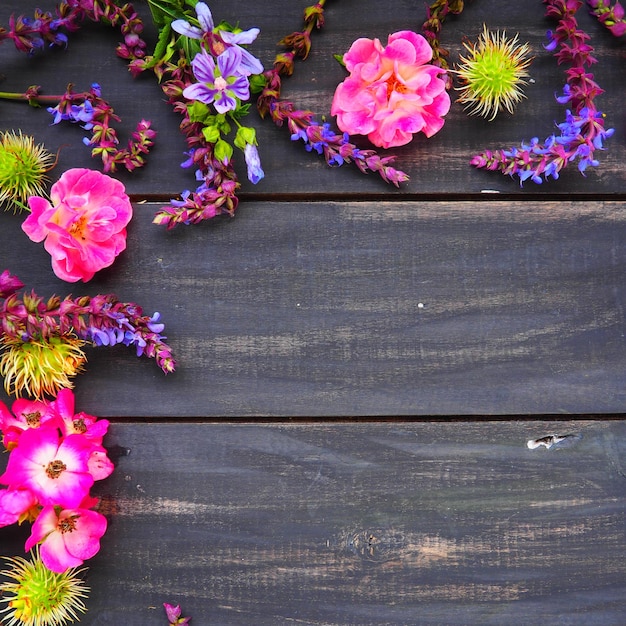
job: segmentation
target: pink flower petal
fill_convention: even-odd
[[[51,203],[42,198],[33,197],[28,200],[32,212],[23,223],[23,230],[34,241],[44,241],[45,249],[51,254],[53,270],[58,277],[69,282],[90,280],[96,272],[111,265],[118,254],[125,249],[126,228],[132,217],[132,206],[121,182],[97,171],[81,168],[74,168],[66,171],[52,187],[50,193]]]
[[[350,75],[336,88],[330,113],[337,116],[337,124],[341,130],[350,134],[366,135],[373,144],[385,148],[403,145],[409,142],[415,133],[422,132],[428,137],[440,130],[451,104],[442,75],[446,73],[440,68],[427,64],[432,58],[432,49],[424,37],[411,31],[400,31],[389,36],[387,46],[383,48],[378,39],[357,39],[343,57]]]

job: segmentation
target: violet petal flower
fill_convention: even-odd
[[[264,172],[261,166],[261,163],[257,148],[254,144],[246,144],[244,151],[244,156],[247,167],[247,174],[248,178],[253,184],[257,184],[264,176]]]
[[[241,61],[241,51],[234,47],[225,50],[217,59],[217,68],[212,57],[204,50],[197,54],[192,62],[192,68],[195,76],[199,82],[187,86],[183,92],[184,97],[193,100],[197,100],[207,104],[213,103],[218,113],[223,113],[236,108],[237,104],[236,98],[246,101],[249,97],[249,84],[247,78],[237,72]]]
[[[211,12],[208,6],[202,2],[198,2],[195,7],[199,23],[200,23],[200,28],[192,25],[187,21],[182,19],[174,20],[171,24],[172,29],[178,33],[193,39],[201,39],[204,33],[211,32],[214,28],[214,24]]]
[[[239,46],[239,44],[248,44],[253,42],[261,31],[257,28],[253,28],[239,33],[234,33],[227,31],[221,31],[220,35],[225,43],[227,43],[240,50],[241,54],[241,61],[239,69],[240,73],[247,75],[256,74],[261,74],[264,70],[263,66],[260,61],[247,50]]]

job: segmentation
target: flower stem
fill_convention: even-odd
[[[287,100],[281,99],[281,76],[291,76],[294,70],[294,62],[296,58],[306,59],[311,49],[311,34],[314,28],[321,28],[324,24],[324,10],[325,0],[319,2],[304,9],[304,29],[289,35],[280,40],[279,44],[285,46],[286,50],[277,54],[272,68],[264,73],[266,84],[257,100],[257,108],[262,118],[268,115],[277,126],[287,125],[292,140],[303,139],[306,150],[323,155],[328,165],[337,166],[352,162],[364,173],[377,172],[384,181],[398,186],[409,179],[407,174],[390,166],[395,157],[391,156],[380,157],[375,150],[361,150],[351,143],[347,134],[336,134],[331,131],[328,123],[322,124],[316,122],[312,111],[295,109],[293,103]]]

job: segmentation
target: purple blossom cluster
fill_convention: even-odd
[[[587,167],[599,164],[594,152],[604,149],[604,141],[613,134],[613,129],[604,129],[604,115],[596,108],[594,99],[603,92],[587,68],[598,61],[592,56],[593,48],[588,42],[590,38],[588,34],[579,29],[575,15],[582,5],[584,0],[543,0],[546,5],[546,16],[558,20],[557,29],[548,31],[546,49],[554,51],[559,64],[566,64],[570,66],[566,71],[566,82],[562,95],[555,97],[559,103],[569,105],[564,122],[556,125],[560,132],[551,134],[543,143],[536,138],[507,150],[486,151],[473,157],[470,163],[476,167],[497,171],[519,178],[521,185],[528,179],[539,184],[550,177],[557,179],[561,170],[574,161],[583,175]]]
[[[329,123],[318,124],[312,121],[291,133],[291,139],[295,141],[302,140],[307,151],[323,155],[328,165],[333,166],[339,166],[353,161],[364,174],[368,171],[377,172],[385,181],[393,184],[397,187],[409,179],[407,174],[388,165],[396,158],[392,156],[380,157],[374,150],[360,149],[350,142],[350,137],[348,133],[338,134],[331,130]],[[291,128],[297,128],[297,120],[303,118],[291,116],[287,120]]]
[[[139,37],[143,30],[143,22],[129,2],[119,7],[113,0],[62,0],[57,6],[55,14],[37,9],[33,18],[22,16],[10,16],[8,31],[0,26],[0,42],[9,39],[13,41],[17,49],[32,55],[46,45],[66,47],[68,42],[67,32],[75,31],[87,20],[107,23],[120,29],[125,39],[117,48],[117,54],[123,58],[136,60],[145,57],[147,44]],[[74,93],[70,84],[67,88],[66,93],[60,96],[41,95],[39,86],[31,86],[22,94],[3,94],[5,98],[25,100],[32,104],[44,104],[55,103],[47,109],[53,116],[53,125],[65,121],[80,123],[84,129],[92,131],[92,137],[83,141],[92,148],[92,156],[101,158],[105,172],[114,172],[119,165],[130,171],[143,166],[156,134],[148,120],[140,120],[125,147],[120,147],[116,132],[111,126],[111,122],[119,120],[109,103],[102,99],[99,86],[95,83],[88,92]]]
[[[40,338],[61,337],[73,332],[82,340],[89,341],[98,346],[112,346],[119,343],[136,347],[137,356],[144,355],[154,359],[165,374],[173,372],[176,366],[171,349],[165,342],[166,337],[161,334],[164,329],[158,312],[151,316],[144,315],[140,305],[121,302],[114,294],[61,298],[54,296],[45,301],[33,292],[25,293],[20,297],[16,294],[25,285],[6,269],[0,275],[0,334],[4,337],[25,342]]]
[[[171,25],[173,30],[186,38],[200,42],[200,50],[189,64],[184,56],[176,63],[162,63],[153,69],[158,73],[169,77],[161,85],[172,106],[183,117],[180,127],[186,137],[188,147],[187,158],[181,165],[185,168],[195,168],[196,190],[184,189],[179,199],[173,199],[155,215],[153,222],[171,229],[180,224],[194,224],[221,215],[233,215],[238,205],[237,191],[240,185],[234,168],[232,146],[221,136],[230,130],[225,115],[232,114],[238,116],[243,104],[250,96],[250,77],[263,72],[263,65],[244,46],[253,42],[259,33],[257,28],[235,32],[215,25],[211,11],[205,3],[199,1],[195,7],[199,27],[183,19],[174,20]],[[241,126],[234,143],[243,151],[249,180],[256,185],[264,176],[253,130]],[[208,108],[201,119],[192,114],[196,102]],[[135,64],[135,69],[139,69],[141,64]]]
[[[143,22],[129,2],[119,6],[112,0],[61,0],[57,5],[55,13],[36,10],[33,18],[22,16],[11,16],[8,29],[0,28],[0,43],[6,39],[11,39],[18,50],[32,54],[48,45],[66,47],[68,42],[67,33],[78,30],[84,21],[106,22],[114,27],[119,27],[125,40],[117,46],[117,54],[126,59],[136,59],[145,57],[147,45],[140,37],[143,30]]]
[[[82,139],[84,144],[92,148],[92,156],[101,158],[105,172],[114,172],[120,165],[130,172],[145,165],[145,158],[153,144],[156,133],[151,127],[151,122],[143,119],[138,123],[125,148],[120,148],[117,134],[111,123],[120,121],[112,106],[102,98],[100,86],[95,82],[87,92],[78,93],[72,92],[72,85],[68,85],[66,93],[59,97],[56,106],[47,109],[53,116],[53,124],[59,124],[62,120],[80,124],[83,129],[91,131],[91,137]],[[35,93],[30,98],[41,99]]]

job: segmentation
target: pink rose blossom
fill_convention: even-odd
[[[118,255],[126,248],[126,227],[132,216],[132,206],[121,182],[97,171],[87,169],[75,168],[66,171],[51,188],[51,202],[40,196],[31,196],[28,201],[31,212],[22,225],[24,232],[35,242],[45,241],[44,246],[51,256],[53,270],[58,277],[69,282],[89,281],[98,270],[110,266]]]
[[[51,409],[59,421],[60,428],[64,436],[75,434],[82,434],[97,447],[101,445],[104,436],[107,432],[110,422],[82,412],[75,414],[75,398],[72,390],[65,388],[59,391],[56,398],[51,404]]]
[[[18,446],[11,452],[5,472],[0,478],[0,483],[13,487],[30,489],[42,505],[48,504],[71,508],[78,506],[88,493],[94,482],[94,478],[89,469],[89,459],[94,445],[82,435],[71,435],[61,440],[57,427],[42,426],[38,428],[25,430],[20,437]]]
[[[400,31],[389,36],[387,46],[383,47],[380,41],[363,38],[356,40],[344,56],[345,65],[350,74],[336,89],[330,113],[337,116],[337,124],[342,131],[351,134],[366,135],[374,145],[385,148],[404,145],[411,141],[413,134],[423,132],[429,138],[441,129],[450,107],[450,98],[441,75],[445,70],[427,63],[432,59],[432,49],[425,38],[411,31]]]
[[[14,488],[10,489],[0,490],[0,528],[21,521],[28,511],[37,504],[37,500],[34,494],[28,489],[21,489]]]
[[[100,550],[100,539],[106,531],[107,525],[106,518],[101,514],[91,510],[80,508],[62,510],[58,516],[53,505],[49,505],[44,507],[33,524],[31,534],[25,545],[26,552],[39,542],[41,559],[46,567],[52,571],[61,573],[72,567],[76,567],[82,564],[85,560],[93,557]]]
[[[36,428],[45,423],[52,424],[56,418],[51,407],[51,403],[47,401],[40,401],[21,398],[12,403],[11,411],[0,401],[0,430],[3,435],[3,444],[7,450],[11,450],[16,447],[21,433],[28,428]]]
[[[114,465],[110,459],[108,458],[106,450],[102,447],[94,447],[88,459],[88,469],[94,480],[102,480],[112,474],[114,469]]]

